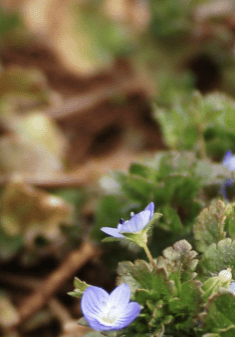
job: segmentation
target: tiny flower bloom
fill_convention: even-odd
[[[131,219],[127,221],[120,219],[119,223],[117,227],[118,228],[106,227],[102,227],[101,230],[105,233],[111,236],[118,238],[122,238],[126,237],[120,232],[128,232],[135,233],[141,231],[148,223],[151,219],[153,215],[154,211],[154,204],[152,201],[144,210],[139,213],[132,215]]]
[[[227,198],[227,193],[226,191],[227,187],[231,187],[233,184],[233,180],[231,179],[226,179],[222,184],[221,188],[221,192],[224,198],[228,201],[229,201],[228,196]]]
[[[122,284],[117,287],[109,294],[106,291],[99,287],[93,286],[88,287],[85,291],[82,298],[81,303],[81,307],[83,314],[85,318],[88,322],[91,328],[100,331],[114,330],[118,330],[123,328],[129,325],[132,321],[136,319],[139,314],[141,309],[140,305],[136,302],[130,302],[130,298],[131,294],[130,288],[128,284]]]
[[[232,282],[229,287],[229,292],[230,290],[233,294],[234,296],[235,294],[235,282]]]
[[[222,270],[219,274],[219,278],[222,282],[226,282],[231,280],[232,279],[231,268],[227,268],[227,270]]]
[[[231,171],[234,171],[235,169],[235,154],[234,156],[230,150],[228,151],[227,151],[224,157],[222,165],[226,167]]]

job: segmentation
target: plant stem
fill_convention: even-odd
[[[156,266],[156,265],[150,252],[146,244],[145,246],[144,244],[143,248],[153,268],[157,267]]]
[[[206,159],[207,155],[206,154],[206,149],[205,142],[203,134],[203,130],[200,124],[197,124],[197,128],[199,137],[199,151],[201,159]]]

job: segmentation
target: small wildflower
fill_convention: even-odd
[[[126,221],[122,219],[120,219],[119,223],[117,227],[118,228],[106,227],[102,227],[101,230],[105,233],[116,238],[122,238],[126,237],[120,232],[126,232],[135,233],[141,231],[148,223],[151,219],[153,215],[154,211],[154,204],[152,201],[144,210],[136,214],[135,215],[131,214],[131,219]]]
[[[230,150],[228,151],[227,151],[224,157],[223,162],[222,161],[223,166],[227,167],[230,171],[234,171],[235,169],[235,154],[234,156]]]
[[[103,289],[99,287],[93,286],[88,287],[85,291],[82,298],[81,303],[81,307],[83,314],[85,318],[88,322],[91,328],[99,331],[118,330],[124,328],[129,325],[132,321],[136,319],[139,314],[141,309],[140,305],[136,302],[130,302],[130,298],[131,294],[130,288],[128,284],[122,284],[117,287],[109,294]]]
[[[232,282],[229,287],[229,292],[230,290],[233,294],[234,296],[235,294],[235,282]]]

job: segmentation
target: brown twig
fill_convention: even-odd
[[[142,92],[147,96],[153,96],[154,90],[152,83],[141,75],[137,74],[136,75],[128,78],[124,76],[122,79],[111,85],[107,85],[103,86],[84,94],[77,97],[71,98],[65,101],[64,104],[45,110],[45,114],[49,116],[58,121],[66,117],[71,116],[75,114],[77,115],[81,114],[86,113],[86,111],[94,108],[103,102],[116,96],[122,94],[130,94],[138,92]]]
[[[49,188],[66,187],[64,188],[71,187],[78,187],[83,186],[87,182],[85,181],[84,181],[83,177],[76,176],[76,177],[65,173],[57,174],[55,173],[52,177],[51,175],[47,176],[45,173],[44,177],[40,177],[36,176],[33,174],[20,174],[20,175],[24,181],[28,184],[32,185],[36,185],[42,188]],[[11,178],[11,176],[6,174],[2,174],[0,177],[0,186],[5,184],[8,183]]]
[[[17,326],[21,325],[23,323],[30,317],[33,315],[49,302],[51,298],[58,289],[88,261],[95,256],[97,256],[98,250],[88,240],[78,249],[71,252],[58,268],[53,272],[34,290],[32,294],[23,301],[19,308],[19,320]]]

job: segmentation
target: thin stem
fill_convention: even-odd
[[[206,154],[206,149],[205,142],[203,134],[203,130],[200,124],[197,124],[197,128],[199,137],[199,151],[201,159],[206,159],[207,155]]]
[[[156,266],[156,265],[151,254],[151,253],[148,248],[147,245],[144,245],[143,248],[144,249],[147,256],[153,268],[157,267]]]

